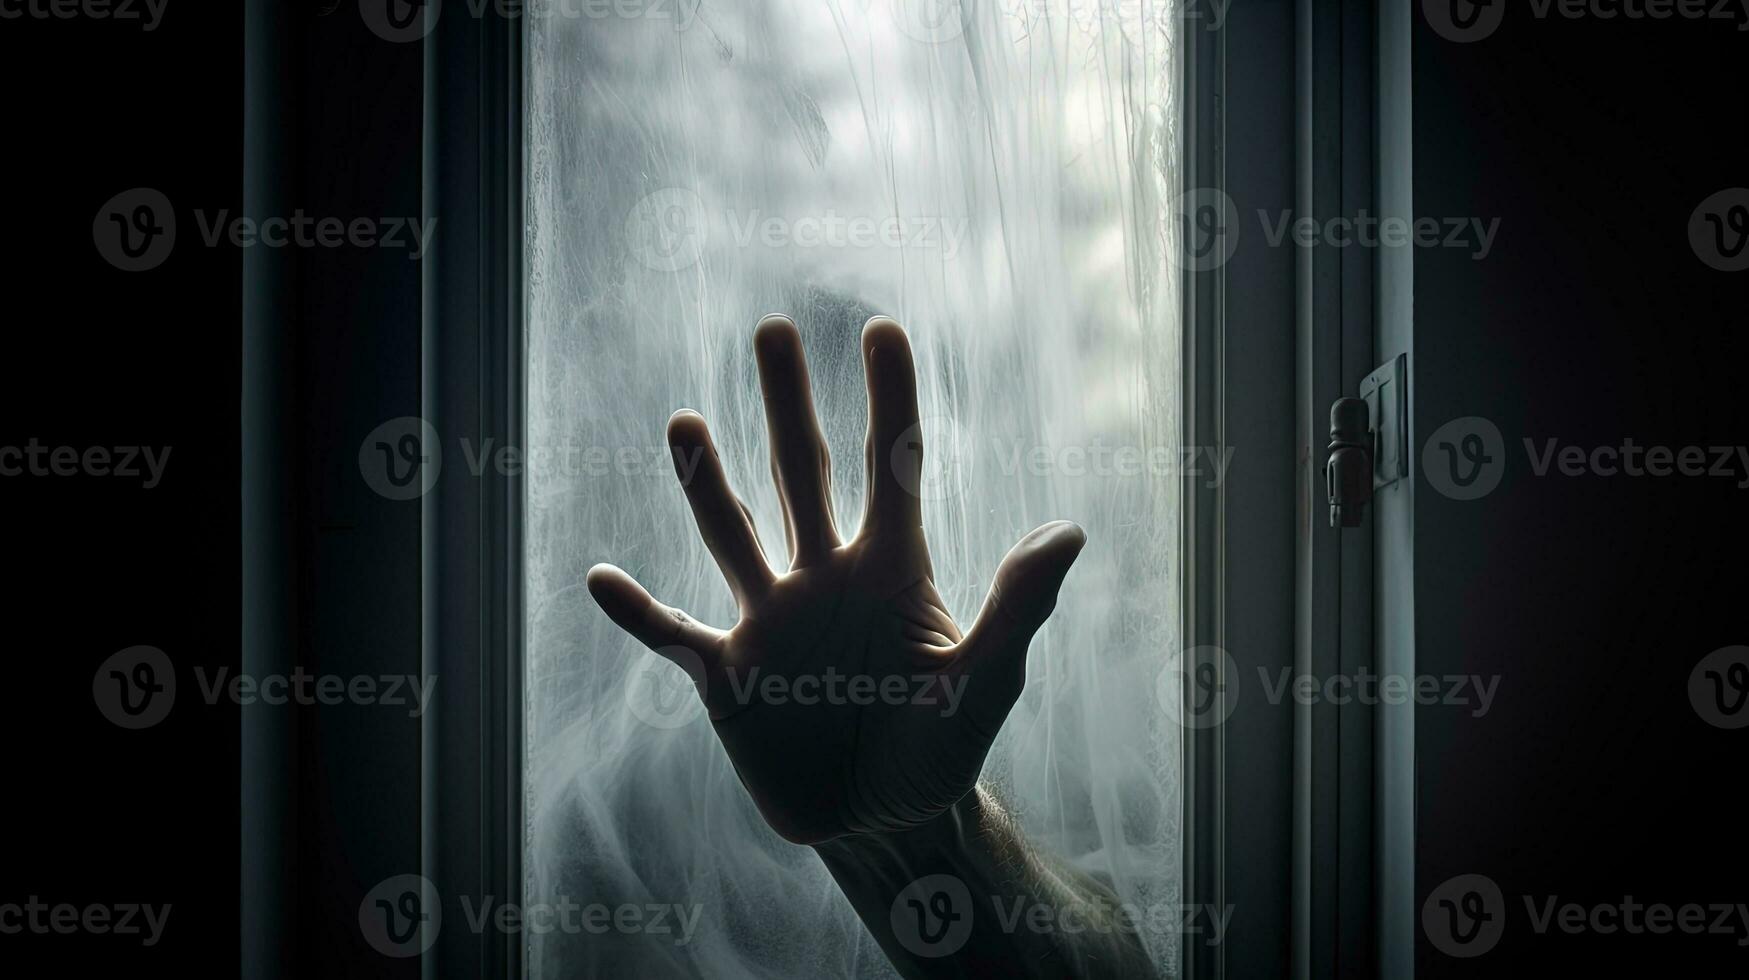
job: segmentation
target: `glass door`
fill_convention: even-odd
[[[764,313],[789,313],[804,336],[818,414],[836,469],[832,503],[848,538],[861,514],[866,409],[857,336],[871,314],[895,316],[913,340],[926,458],[920,487],[938,589],[959,623],[973,620],[1002,554],[1023,533],[1055,517],[1078,521],[1090,539],[1029,659],[1027,684],[986,765],[985,780],[1016,814],[1028,839],[1106,880],[1135,914],[1161,973],[1176,971],[1181,823],[1179,696],[1181,495],[1188,470],[1217,480],[1222,463],[1181,445],[1180,271],[1172,210],[1181,189],[1176,16],[1163,1],[1023,0],[977,5],[901,0],[789,0],[697,4],[602,5],[601,16],[528,16],[525,71],[527,374],[525,784],[527,905],[669,906],[667,930],[616,927],[527,934],[530,975],[890,976],[893,972],[815,856],[767,829],[737,780],[683,671],[632,643],[589,601],[583,575],[596,561],[615,560],[659,596],[718,626],[734,622],[734,604],[693,528],[664,443],[664,423],[678,407],[702,412],[769,554],[784,535],[771,479],[750,333]]]

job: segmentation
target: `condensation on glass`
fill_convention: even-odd
[[[783,549],[749,337],[761,314],[786,311],[801,325],[834,468],[833,501],[847,537],[861,517],[866,406],[856,338],[870,314],[894,314],[913,336],[926,444],[925,517],[940,591],[962,626],[975,617],[1000,557],[1021,534],[1053,518],[1078,520],[1091,539],[1030,655],[1028,685],[993,751],[985,777],[1017,812],[1030,838],[1108,879],[1137,913],[1162,970],[1174,967],[1179,886],[1179,735],[1164,702],[1178,693],[1164,666],[1177,649],[1180,499],[1178,285],[1170,216],[1179,144],[1173,11],[1145,0],[1001,0],[969,6],[894,0],[641,1],[623,5],[555,4],[528,20],[528,438],[527,903],[613,908],[619,919],[572,915],[527,936],[532,976],[650,975],[862,977],[894,974],[812,853],[767,831],[718,745],[683,672],[624,638],[589,601],[583,575],[598,560],[620,563],[661,598],[721,627],[733,623],[732,599],[695,531],[663,444],[665,419],[679,406],[703,412],[770,554]]]

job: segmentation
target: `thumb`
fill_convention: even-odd
[[[1024,684],[1025,655],[1032,639],[1054,609],[1063,580],[1087,541],[1084,530],[1070,521],[1059,521],[1039,527],[1021,539],[1002,560],[983,608],[960,648],[965,673],[980,677],[981,699],[1002,701],[1003,718]]]

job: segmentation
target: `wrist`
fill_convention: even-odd
[[[939,814],[918,826],[893,831],[850,833],[812,846],[830,869],[858,869],[917,870],[925,866],[933,868],[942,864],[959,864],[955,857],[966,853],[970,844],[979,837],[994,804],[979,787],[975,787]]]
[[[814,847],[871,935],[903,976],[910,978],[1006,976],[1025,977],[1121,977],[1153,975],[1153,968],[1135,935],[1118,921],[1108,929],[1070,932],[1029,927],[1032,910],[1053,912],[1069,908],[1079,913],[1114,902],[1109,892],[1067,868],[1048,869],[1027,849],[1017,827],[992,796],[977,787],[929,823],[900,832],[848,835]]]

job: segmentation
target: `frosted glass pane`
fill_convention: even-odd
[[[1175,25],[1167,5],[1134,0],[1015,0],[967,7],[876,0],[684,3],[635,5],[643,17],[531,17],[528,26],[529,414],[528,545],[528,902],[681,905],[696,922],[687,935],[610,931],[529,935],[533,976],[888,977],[894,974],[812,853],[768,832],[747,798],[681,672],[623,637],[588,599],[583,574],[596,561],[619,563],[662,599],[722,628],[734,623],[731,597],[696,534],[663,446],[665,419],[679,406],[703,412],[770,554],[781,560],[783,538],[750,342],[760,315],[785,311],[801,325],[834,468],[833,503],[846,538],[861,519],[866,404],[856,338],[870,314],[893,314],[912,334],[926,442],[925,517],[940,592],[963,627],[973,621],[1001,555],[1026,531],[1057,517],[1079,521],[1090,539],[1029,659],[1029,682],[984,772],[1035,841],[1110,879],[1124,900],[1159,910],[1179,901],[1179,734],[1162,707],[1162,667],[1178,643],[1179,301],[1168,207],[1178,182]],[[1152,914],[1148,944],[1165,970],[1176,962],[1173,916]]]

